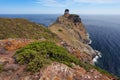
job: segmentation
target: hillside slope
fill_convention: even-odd
[[[25,19],[13,18],[15,19],[5,18],[0,18],[0,39],[16,38],[20,38],[35,39],[44,39],[51,40],[49,39],[54,40],[58,39],[54,37],[56,37],[53,33],[43,26],[29,21]]]

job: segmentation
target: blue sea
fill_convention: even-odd
[[[82,15],[79,17],[81,17],[83,24],[84,22],[85,27],[90,35],[91,41],[92,39],[92,44],[90,44],[94,49],[100,51],[102,56],[103,57],[99,58],[97,63],[95,64],[98,66],[102,68],[103,69],[107,70],[109,72],[118,76],[120,76],[120,15]],[[60,14],[10,14],[2,15],[1,13],[0,17],[7,18],[24,18],[36,23],[45,25],[47,27],[55,21]]]

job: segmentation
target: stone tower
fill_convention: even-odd
[[[69,15],[69,9],[65,9],[64,16],[68,17]]]

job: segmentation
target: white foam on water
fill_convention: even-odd
[[[102,53],[96,50],[95,51],[97,55],[93,58],[93,63],[96,63],[99,58],[102,57],[101,54]]]

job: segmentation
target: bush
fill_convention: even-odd
[[[38,52],[28,49],[24,50],[22,50],[18,53],[20,54],[17,54],[16,61],[20,64],[27,64],[34,60],[38,54],[36,53]]]
[[[61,62],[62,61],[66,62],[65,61],[70,64],[73,62],[74,63],[79,64],[79,60],[75,57],[69,54],[67,50],[65,48],[58,46],[54,43],[52,42],[45,41],[41,42],[36,42],[32,43],[28,46],[26,46],[26,49],[29,49],[37,51],[41,56],[41,54],[45,56],[45,57],[49,57],[49,59],[52,59],[50,60]]]
[[[22,64],[27,64],[27,70],[29,71],[36,72],[42,67],[45,65],[50,63],[51,61],[55,61],[63,63],[69,66],[71,66],[71,63],[79,64],[79,60],[74,56],[70,55],[66,49],[62,47],[56,45],[55,43],[47,41],[42,41],[44,42],[34,42],[30,44],[23,48],[22,48],[15,53],[15,56],[17,63]]]
[[[60,32],[64,31],[62,29],[58,29],[59,33]]]
[[[3,70],[3,65],[0,64],[0,74]]]
[[[27,64],[26,70],[27,69],[29,71],[36,72],[40,70],[40,68],[41,68],[46,65],[50,64],[52,61],[56,61],[67,65],[67,66],[72,67],[72,64],[70,63],[73,63],[77,65],[79,65],[85,69],[87,71],[88,71],[93,68],[96,69],[103,74],[108,74],[107,72],[97,67],[93,66],[88,63],[81,62],[81,61],[74,56],[68,53],[68,51],[64,48],[56,45],[55,43],[47,41],[42,41],[44,42],[34,42],[30,44],[25,47],[20,49],[17,52],[16,50],[15,56],[17,63],[22,64]],[[0,67],[0,72],[2,69],[2,67]]]
[[[27,70],[30,71],[35,72],[39,71],[40,68],[43,67],[44,59],[39,56],[36,56],[36,58],[28,64]]]

